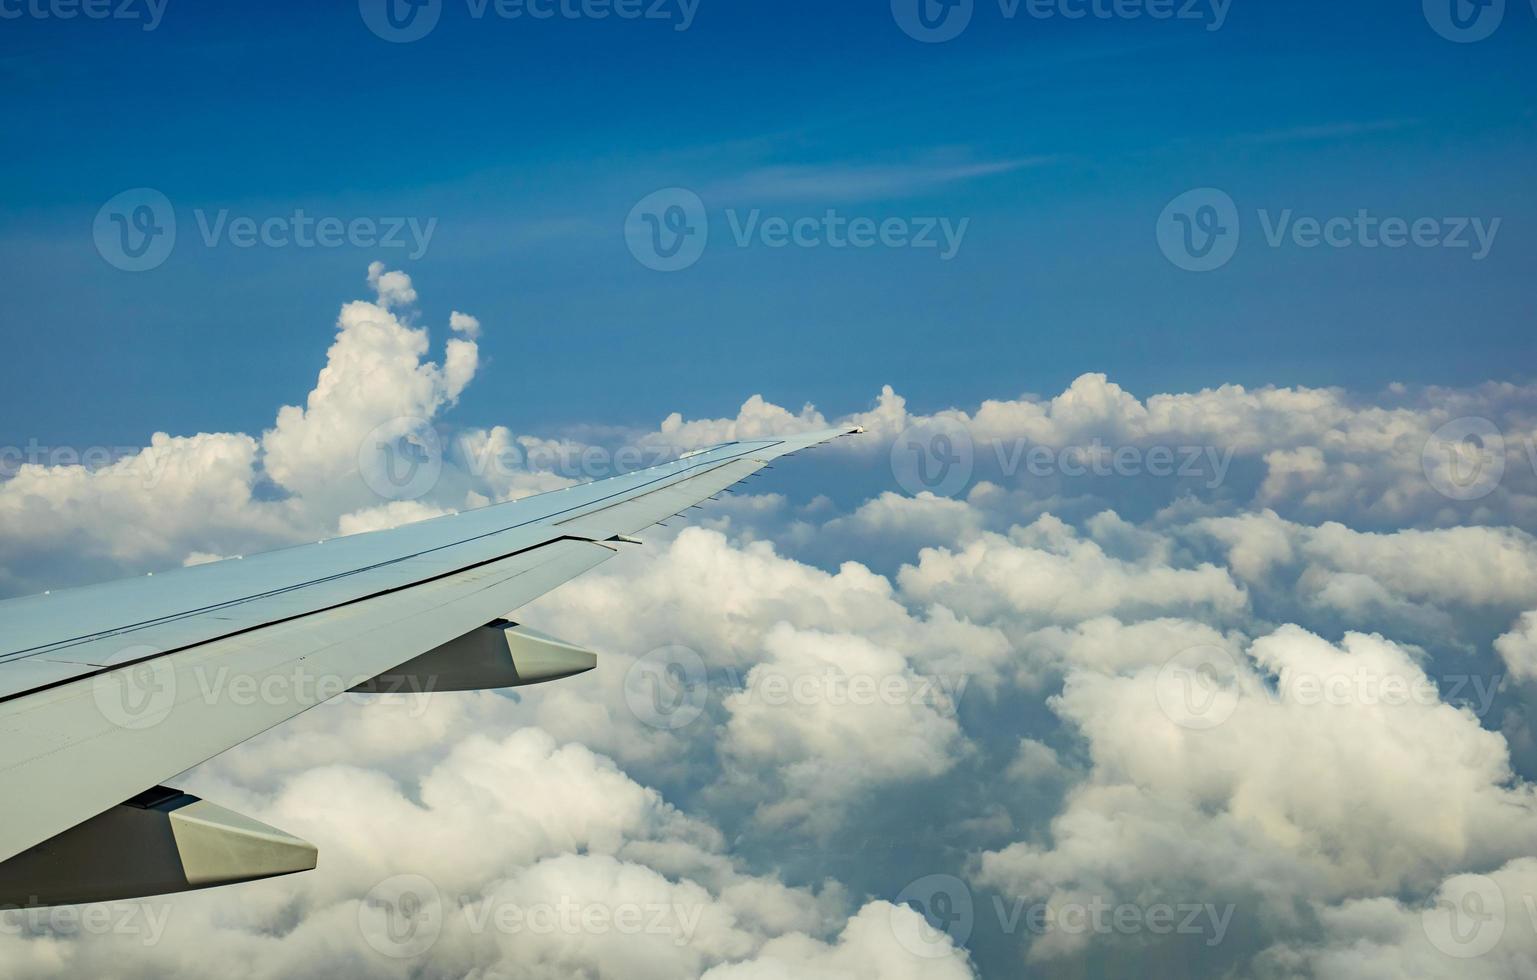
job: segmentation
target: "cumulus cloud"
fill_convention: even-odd
[[[336,337],[305,405],[280,408],[274,426],[259,438],[237,433],[204,433],[191,436],[153,435],[147,447],[101,464],[24,462],[0,484],[0,581],[14,594],[182,564],[189,556],[249,553],[326,536],[382,527],[464,505],[467,499],[441,501],[441,505],[386,499],[360,474],[360,459],[371,432],[393,421],[418,418],[426,428],[457,399],[476,372],[478,320],[459,313],[441,365],[430,360],[430,335],[408,319],[417,294],[408,275],[373,264],[367,276],[376,300],[348,302],[339,315]],[[459,484],[445,479],[440,492],[455,493]]]
[[[534,603],[523,612],[532,624],[563,623],[565,635],[604,653],[597,691],[555,687],[538,703],[533,718],[552,731],[596,746],[650,772],[672,771],[682,764],[724,767],[715,778],[768,823],[819,832],[836,823],[843,809],[884,785],[923,779],[947,771],[963,745],[954,712],[973,687],[984,692],[1002,670],[1010,647],[1001,631],[968,623],[944,607],[915,609],[901,601],[890,581],[853,562],[832,573],[780,555],[769,542],[735,543],[719,531],[690,527],[661,549],[624,556]],[[691,711],[681,728],[651,708],[652,684],[663,684],[665,696],[687,699]],[[683,675],[673,687],[668,671]]]
[[[1084,537],[1075,529],[1048,515],[1026,527],[1016,527],[1007,535],[987,534],[959,549],[924,549],[916,565],[905,567],[899,576],[904,592],[921,600],[941,603],[976,620],[990,620],[1011,615],[1039,624],[1076,621],[1100,615],[1146,616],[1193,610],[1221,618],[1237,615],[1246,608],[1247,596],[1226,570],[1206,562],[1189,568],[1172,567],[1153,555],[1126,560],[1112,556],[1097,542]]]
[[[1264,977],[1308,976],[1320,980],[1372,980],[1376,978],[1419,977],[1443,980],[1503,980],[1531,975],[1537,968],[1537,924],[1532,917],[1533,897],[1537,895],[1537,859],[1521,857],[1486,875],[1456,875],[1448,878],[1420,908],[1386,897],[1354,900],[1319,908],[1317,914],[1323,935],[1318,941],[1276,944],[1256,961],[1256,975]]]
[[[458,338],[448,341],[442,365],[426,360],[431,343],[427,330],[414,327],[402,316],[417,297],[409,277],[399,272],[384,273],[378,262],[370,267],[369,280],[378,293],[376,302],[354,301],[344,305],[337,323],[337,336],[327,355],[327,363],[303,406],[284,406],[262,440],[264,470],[282,488],[333,513],[378,503],[378,490],[359,477],[359,460],[370,433],[399,420],[421,419],[429,422],[443,409],[454,404],[477,370],[478,354],[474,340]]]
[[[1140,488],[1161,488],[1164,494],[1196,492],[1238,507],[1271,508],[1293,519],[1315,522],[1337,519],[1371,527],[1438,526],[1464,523],[1531,523],[1537,514],[1537,387],[1492,383],[1466,390],[1393,386],[1374,399],[1337,389],[1224,386],[1190,393],[1155,394],[1141,401],[1102,374],[1085,374],[1056,396],[984,401],[974,412],[955,408],[925,416],[910,412],[903,397],[886,387],[873,410],[848,419],[866,426],[884,447],[907,429],[922,431],[939,421],[966,434],[980,476],[1028,486],[1053,485],[1074,473],[1080,461],[1096,459],[1124,485],[1128,475],[1140,477]]]
[[[600,670],[568,682],[518,692],[338,699],[185,776],[185,787],[321,844],[322,869],[310,875],[130,906],[169,915],[157,940],[29,926],[0,933],[7,975],[202,976],[210,950],[232,976],[957,977],[1019,969],[1021,951],[1045,972],[1091,973],[1127,936],[1057,930],[915,957],[900,936],[925,918],[894,899],[918,873],[962,875],[976,888],[1058,909],[1101,901],[1231,904],[1238,941],[1176,952],[1181,973],[1277,976],[1525,975],[1534,955],[1525,921],[1511,916],[1499,944],[1463,960],[1439,943],[1435,916],[1475,891],[1525,915],[1537,826],[1520,692],[1537,673],[1536,477],[1531,467],[1537,388],[1502,384],[1379,391],[1234,386],[1139,397],[1094,373],[1052,396],[1020,395],[920,415],[890,386],[843,422],[870,430],[827,451],[811,493],[790,482],[695,513],[703,527],[653,529],[648,542],[516,613],[519,619],[600,651]],[[826,427],[831,416],[751,398],[723,418],[664,417],[654,429],[529,433],[449,425],[447,414],[479,372],[480,321],[456,309],[436,347],[407,274],[370,266],[371,297],[344,305],[315,388],[262,434],[153,435],[144,448],[97,461],[0,459],[0,588],[10,594],[395,526],[647,466],[683,449]],[[401,889],[425,879],[439,915],[427,950],[382,953],[366,923],[401,911]],[[442,469],[419,495],[382,494],[364,470],[371,440]],[[906,480],[898,459],[937,430],[966,480],[941,487]],[[921,822],[893,856],[868,847],[867,835],[896,815]],[[657,930],[620,928],[632,908],[654,913]]]
[[[180,438],[157,432],[143,450],[104,466],[25,464],[0,485],[0,536],[4,541],[1,575],[15,593],[76,584],[131,569],[176,566],[191,552],[222,553],[290,542],[293,522],[303,518],[291,507],[256,500],[258,442],[245,434],[204,434]]]
[[[705,974],[705,980],[886,980],[949,980],[973,976],[964,954],[936,955],[928,951],[923,957],[915,956],[893,940],[893,918],[897,929],[916,931],[929,928],[915,911],[875,901],[850,920],[836,942],[826,943],[804,935],[780,937],[766,943],[754,960],[716,968]]]
[[[560,745],[540,730],[525,729],[500,740],[467,737],[413,789],[369,771],[339,765],[311,769],[292,779],[274,799],[245,799],[248,811],[321,843],[327,870],[252,886],[124,905],[117,916],[133,930],[59,937],[54,926],[21,918],[0,936],[9,975],[21,978],[108,973],[128,977],[205,976],[207,956],[216,949],[224,976],[258,978],[305,975],[342,977],[409,976],[430,961],[435,974],[539,978],[578,975],[670,978],[700,975],[713,968],[760,970],[794,952],[817,951],[835,972],[856,960],[898,972],[848,975],[971,976],[962,959],[940,966],[895,948],[874,930],[890,916],[878,904],[847,920],[841,891],[788,888],[774,878],[743,873],[723,852],[719,832],[686,816],[582,746]],[[131,959],[123,959],[121,944],[142,940]]]
[[[735,779],[749,797],[768,795],[759,805],[759,817],[771,824],[804,824],[825,835],[843,823],[842,802],[885,784],[930,779],[951,769],[963,739],[953,716],[957,691],[913,671],[902,654],[853,635],[800,631],[782,623],[765,638],[766,658],[747,674],[745,689],[726,697],[727,722],[724,749],[730,767],[727,779]]]
[[[794,413],[768,402],[759,395],[753,395],[741,408],[735,418],[727,419],[686,421],[680,413],[674,413],[663,420],[656,434],[646,437],[648,441],[680,449],[693,449],[727,442],[767,438],[826,428],[830,425],[822,415],[809,405],[803,407],[799,413]]]
[[[1523,681],[1537,680],[1537,612],[1528,612],[1523,614],[1513,629],[1496,639],[1494,646],[1515,679]]]
[[[1241,660],[1217,649],[1204,676],[1169,652],[1172,665],[1109,672],[1087,667],[1070,673],[1053,709],[1086,740],[1093,767],[1052,822],[1050,845],[1021,842],[981,857],[980,879],[1012,894],[1050,901],[1156,895],[1177,901],[1244,895],[1272,928],[1290,923],[1297,902],[1425,891],[1455,868],[1496,865],[1537,847],[1537,798],[1529,784],[1514,785],[1505,738],[1482,727],[1474,711],[1445,704],[1410,652],[1380,637],[1350,634],[1337,646],[1294,626],[1257,639]],[[1056,934],[1034,947],[1038,956],[1073,952],[1085,937]]]
[[[1341,575],[1356,576],[1380,586],[1382,591],[1416,601],[1447,601],[1469,606],[1507,607],[1523,603],[1537,591],[1537,541],[1519,528],[1461,527],[1431,530],[1403,529],[1387,533],[1363,533],[1333,521],[1313,528],[1280,519],[1272,510],[1240,517],[1206,519],[1196,525],[1229,547],[1231,564],[1247,581],[1262,582],[1275,568],[1302,562],[1320,586]]]

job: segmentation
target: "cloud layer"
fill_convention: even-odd
[[[8,916],[0,947],[8,975],[204,976],[211,956],[229,976],[960,977],[1022,971],[1079,976],[1134,963],[1199,976],[1520,976],[1532,971],[1537,752],[1526,707],[1537,674],[1536,387],[1346,390],[1230,387],[1138,399],[1101,375],[1085,375],[1055,397],[1020,396],[920,417],[889,387],[847,421],[870,431],[775,472],[778,494],[732,497],[528,607],[518,618],[604,652],[599,672],[521,693],[341,698],[185,776],[184,787],[321,844],[322,868],[294,879],[111,907],[122,928]],[[436,347],[406,274],[370,267],[371,299],[345,305],[315,389],[262,434],[154,435],[142,451],[99,463],[22,462],[0,484],[0,588],[9,595],[381,528],[597,478],[700,446],[825,426],[827,417],[750,398],[733,418],[662,420],[654,431],[525,434],[452,425],[448,414],[478,371],[479,320],[456,311]]]

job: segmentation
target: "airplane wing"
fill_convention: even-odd
[[[187,890],[310,870],[317,861],[313,845],[161,783],[347,690],[452,690],[511,687],[569,676],[595,666],[595,655],[499,618],[612,557],[634,534],[717,495],[781,457],[860,430],[840,429],[794,437],[730,443],[635,473],[407,526],[129,580],[0,602],[0,907],[70,904]]]

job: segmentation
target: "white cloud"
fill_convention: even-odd
[[[873,901],[853,917],[835,943],[826,943],[800,934],[771,939],[751,961],[718,967],[705,974],[704,980],[931,980],[949,980],[973,976],[964,954],[917,956],[894,940],[893,928],[916,930],[929,929],[917,912]]]
[[[368,273],[378,301],[347,303],[340,313],[336,338],[305,406],[282,407],[275,423],[259,440],[244,434],[220,433],[178,437],[157,432],[144,449],[101,466],[24,463],[0,485],[0,583],[11,592],[27,592],[181,564],[188,556],[253,553],[333,534],[344,514],[348,533],[440,512],[445,508],[388,506],[371,516],[352,513],[391,504],[359,479],[359,459],[367,434],[380,424],[405,417],[430,421],[455,402],[478,368],[472,317],[456,314],[459,337],[449,341],[442,366],[428,360],[429,335],[400,318],[416,296],[409,277],[374,264]],[[276,500],[257,491],[267,482],[288,494]],[[443,480],[440,491],[452,494],[455,481]]]
[[[766,658],[748,672],[745,689],[724,699],[729,716],[723,749],[728,761],[728,779],[736,779],[745,798],[760,798],[758,817],[770,825],[804,825],[815,832],[830,833],[842,823],[846,802],[885,784],[935,778],[951,768],[963,746],[951,692],[911,670],[905,656],[856,636],[797,630],[782,623],[764,639]]]
[[[1127,560],[1111,557],[1097,542],[1083,538],[1076,530],[1048,514],[1027,527],[1016,527],[1007,535],[988,533],[956,550],[944,548],[923,549],[916,565],[904,567],[898,577],[905,594],[923,602],[940,602],[977,622],[1012,616],[1037,624],[1070,623],[1101,615],[1146,616],[1193,611],[1230,619],[1246,610],[1247,596],[1222,568],[1209,564],[1174,569],[1155,557]]]
[[[1196,683],[1221,684],[1212,695],[1229,699],[1231,715],[1210,729],[1183,726],[1184,714],[1169,712],[1170,674],[1152,666],[1109,674],[1087,668],[1071,673],[1053,708],[1086,741],[1093,768],[1052,823],[1050,845],[1018,843],[982,856],[981,880],[1022,897],[1057,900],[1082,894],[1209,901],[1213,895],[1251,896],[1268,927],[1286,927],[1294,902],[1422,891],[1456,868],[1497,864],[1537,846],[1537,802],[1531,786],[1513,781],[1504,737],[1483,728],[1472,711],[1444,704],[1409,652],[1378,637],[1351,634],[1337,647],[1294,626],[1255,640],[1245,660],[1234,661],[1227,676]],[[1035,946],[1036,956],[1075,952],[1085,937],[1054,934]]]
[[[742,873],[725,854],[719,832],[682,814],[585,747],[557,744],[546,733],[526,728],[499,740],[470,736],[424,774],[418,790],[353,767],[333,766],[303,771],[268,803],[256,796],[239,802],[250,813],[320,843],[325,862],[318,872],[241,887],[124,905],[114,918],[136,924],[154,916],[157,932],[87,932],[61,941],[48,926],[0,932],[0,951],[13,978],[110,974],[132,977],[205,977],[208,957],[218,955],[222,975],[239,978],[408,976],[429,962],[433,973],[533,978],[615,974],[669,980],[756,957],[768,942],[799,949],[843,928],[842,944],[869,942],[863,916],[845,923],[840,891],[789,889],[773,878]],[[371,929],[368,902],[404,882],[428,913],[415,930]],[[840,954],[900,963],[902,959],[872,947]],[[909,976],[968,976],[965,970]]]
[[[448,515],[453,512],[417,501],[393,501],[388,503],[342,515],[338,522],[338,536],[345,536],[387,529]]]
[[[1412,977],[1434,980],[1508,980],[1537,972],[1537,930],[1531,913],[1537,890],[1537,859],[1521,857],[1486,875],[1452,875],[1422,907],[1408,906],[1390,897],[1352,900],[1316,910],[1324,935],[1319,941],[1278,943],[1257,960],[1257,977],[1309,976],[1318,980],[1371,980]]]
[[[387,271],[384,262],[375,261],[369,265],[367,272],[368,283],[377,292],[380,307],[412,306],[418,298],[408,274],[398,271]]]
[[[341,311],[336,339],[327,354],[327,362],[304,406],[286,406],[279,411],[276,423],[262,438],[264,470],[271,479],[309,504],[335,515],[381,502],[377,492],[359,477],[359,463],[368,435],[379,427],[403,419],[431,420],[443,409],[454,404],[476,371],[479,352],[473,340],[450,339],[442,366],[427,360],[430,343],[427,331],[409,325],[395,310],[416,300],[409,277],[402,273],[379,274],[378,263],[370,267],[370,281],[378,291],[378,302],[350,301]]]
[[[1537,679],[1537,612],[1530,611],[1523,614],[1512,629],[1495,640],[1494,646],[1515,679],[1525,681]]]
[[[963,956],[914,961],[892,930],[917,914],[879,901],[897,862],[862,866],[859,887],[780,878],[778,857],[858,841],[850,816],[872,800],[922,813],[939,783],[949,788],[945,841],[979,857],[977,882],[1038,900],[1237,901],[1260,959],[1222,965],[1240,974],[1374,976],[1451,974],[1422,926],[1421,906],[1484,871],[1510,895],[1532,894],[1533,786],[1524,779],[1521,719],[1500,721],[1514,744],[1429,684],[1442,651],[1503,661],[1516,680],[1537,678],[1537,543],[1537,485],[1528,458],[1537,388],[1391,389],[1369,397],[1335,389],[1223,387],[1140,398],[1092,373],[1051,398],[1028,395],[920,416],[890,386],[849,422],[871,430],[828,451],[864,483],[804,504],[796,494],[736,499],[702,514],[703,528],[653,530],[649,543],[520,611],[517,617],[600,651],[600,670],[564,683],[516,692],[338,701],[196,769],[187,787],[321,843],[323,868],[310,875],[149,904],[175,912],[164,941],[144,950],[129,936],[0,935],[8,975],[202,976],[211,949],[231,977],[469,975],[486,976],[945,977],[970,975]],[[827,426],[815,406],[789,410],[753,396],[728,418],[666,417],[655,431],[588,430],[532,436],[497,427],[450,432],[442,417],[479,372],[479,320],[455,310],[440,357],[416,317],[410,277],[371,266],[372,300],[346,304],[314,391],[263,434],[156,435],[142,452],[102,466],[20,464],[0,484],[0,588],[12,593],[396,525],[610,475],[623,445],[644,465],[669,451]],[[427,874],[458,909],[530,908],[554,894],[591,909],[646,904],[686,910],[694,924],[685,943],[674,933],[477,931],[456,915],[425,961],[381,959],[357,926],[369,889],[397,874]],[[1037,446],[1196,447],[1237,454],[1219,484],[1019,479],[996,469],[1020,439]],[[405,416],[447,437],[443,478],[417,500],[384,500],[357,478],[360,445],[378,425]],[[939,418],[966,426],[977,447],[973,486],[957,498],[891,493],[890,448],[905,428]],[[699,719],[677,731],[653,726],[627,697],[626,678],[641,656],[677,645],[695,652],[710,676]],[[1231,667],[1173,678],[1234,702],[1231,717],[1207,731],[1175,725],[1167,703],[1170,656],[1197,648]],[[1502,449],[1505,478],[1480,500],[1454,501],[1434,486],[1469,451],[1483,464]],[[1466,965],[1470,976],[1523,975],[1534,954],[1516,925],[1500,948]],[[1502,435],[1468,449],[1434,441],[1441,424],[1470,415],[1491,419]],[[1073,956],[1112,938],[1047,934],[1030,949],[1036,959]],[[1340,683],[1309,704],[1300,677]],[[851,704],[854,677],[873,680],[874,701]],[[1487,710],[1493,692],[1468,690],[1456,702]],[[1384,685],[1412,692],[1405,703],[1383,703]]]
[[[826,428],[830,425],[810,404],[796,414],[766,401],[759,395],[753,395],[741,408],[735,419],[685,421],[680,413],[675,413],[664,419],[657,433],[643,438],[643,442],[654,443],[680,450],[686,450],[728,442],[768,438]]]
[[[1537,592],[1537,540],[1518,528],[1462,527],[1427,530],[1408,528],[1385,533],[1360,532],[1333,521],[1314,528],[1284,520],[1269,510],[1260,513],[1196,521],[1194,529],[1221,542],[1228,550],[1229,565],[1247,582],[1289,586],[1276,580],[1276,572],[1291,571],[1301,576],[1300,591],[1347,613],[1359,613],[1371,605],[1398,600],[1469,607],[1520,608]]]

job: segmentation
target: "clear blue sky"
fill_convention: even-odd
[[[1418,3],[1233,0],[1224,22],[1005,17],[998,0],[978,0],[969,28],[952,42],[921,44],[899,29],[888,0],[702,1],[687,31],[668,2],[669,21],[474,18],[469,0],[443,0],[436,29],[415,43],[389,43],[368,30],[357,3],[170,4],[160,22],[37,18],[50,0],[4,0],[0,52],[7,145],[0,159],[0,311],[7,361],[0,443],[139,444],[153,431],[259,430],[314,383],[340,302],[365,295],[364,268],[375,258],[411,272],[433,325],[458,308],[484,321],[487,366],[458,411],[461,421],[545,432],[575,422],[652,423],[669,411],[722,416],[753,392],[794,407],[810,399],[832,414],[861,407],[889,382],[922,409],[1061,387],[1083,371],[1104,371],[1139,394],[1235,381],[1349,385],[1531,378],[1533,362],[1537,35],[1531,3],[1514,0],[1489,38],[1459,45],[1433,31]],[[1465,250],[1268,247],[1256,213],[1501,220],[1496,243],[1482,262]],[[919,249],[736,248],[728,218],[757,208],[766,216],[968,219],[963,245],[951,261]],[[438,222],[424,255],[405,249],[205,246],[196,214],[286,218],[300,208],[313,217],[414,217]],[[1239,253],[1217,272],[1189,273],[1166,260],[1154,234],[1161,210],[1178,193],[1209,185],[1232,195],[1244,225]],[[712,239],[699,263],[676,274],[648,270],[626,248],[625,215],[646,194],[676,185],[701,194]],[[105,201],[136,186],[164,192],[178,216],[178,245],[159,268],[122,272],[98,255],[91,224]]]

